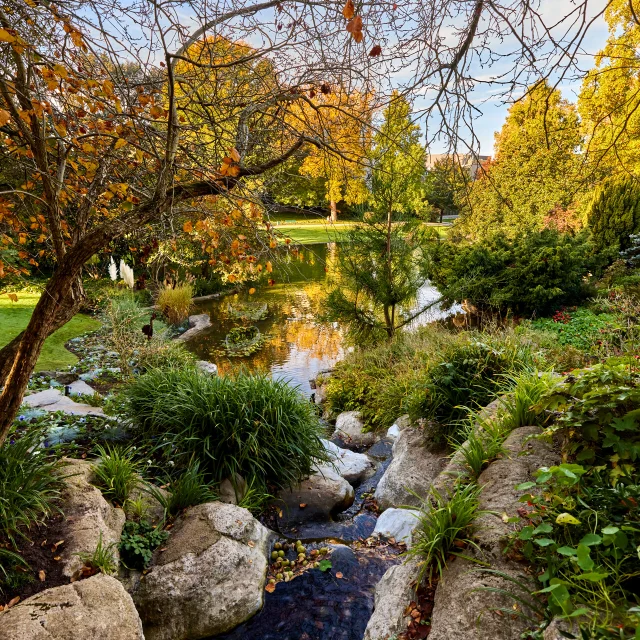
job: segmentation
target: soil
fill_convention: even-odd
[[[428,637],[431,630],[431,615],[433,610],[435,593],[437,584],[435,580],[429,585],[421,585],[418,589],[414,600],[408,606],[406,612],[411,618],[408,628],[406,633],[400,636],[403,640],[422,640]]]
[[[62,563],[55,559],[60,557],[60,551],[64,543],[66,521],[63,515],[57,514],[48,519],[44,524],[30,534],[30,541],[26,541],[20,544],[19,553],[30,567],[23,570],[33,579],[15,589],[0,591],[0,603],[6,604],[18,596],[21,601],[46,589],[69,583],[69,578],[62,574]]]

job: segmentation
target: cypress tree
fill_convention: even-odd
[[[630,235],[640,231],[640,184],[635,178],[629,177],[606,180],[595,192],[588,214],[588,223],[591,229],[594,242],[598,250],[613,248],[620,250],[627,249],[630,245]]]

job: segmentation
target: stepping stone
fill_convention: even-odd
[[[66,397],[60,390],[52,388],[35,393],[26,397],[23,402],[23,406],[28,406],[34,408],[38,408],[52,412],[61,411],[70,415],[86,415],[105,416],[101,407],[95,407],[86,404],[74,402],[71,397]]]
[[[83,380],[77,380],[68,385],[71,395],[95,395],[96,393],[95,389],[94,389]]]

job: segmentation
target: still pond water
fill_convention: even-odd
[[[327,287],[337,260],[338,244],[308,245],[295,256],[291,255],[274,267],[275,285],[263,288],[252,295],[245,292],[199,303],[196,313],[210,313],[212,327],[188,343],[188,347],[202,359],[215,362],[222,373],[244,368],[249,371],[269,372],[275,378],[288,380],[307,396],[312,393],[309,381],[322,371],[331,368],[344,354],[343,331],[339,324],[320,323],[317,319]],[[251,323],[258,327],[264,339],[264,345],[255,353],[248,356],[229,358],[225,351],[225,338],[230,330],[240,323],[233,316],[233,310],[247,304],[256,307],[267,305],[268,317]],[[420,289],[416,303],[418,308],[439,297],[436,289],[427,283]],[[451,313],[438,307],[422,315],[415,324],[422,324],[445,317]]]

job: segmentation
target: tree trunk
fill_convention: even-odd
[[[24,331],[22,331],[9,343],[0,349],[0,389],[4,386],[13,365],[22,339],[24,335]],[[60,308],[59,312],[54,319],[48,336],[63,326],[74,317],[80,304],[76,305],[66,305]]]
[[[337,222],[338,218],[337,217],[338,210],[337,212],[337,204],[335,200],[331,200],[330,203],[330,218],[331,222]]]
[[[4,381],[4,387],[0,397],[0,447],[4,443],[10,428],[20,408],[29,380],[47,337],[74,316],[84,299],[84,292],[79,274],[82,266],[75,273],[67,274],[56,273],[49,282],[35,308],[27,327],[23,332],[17,348],[13,345],[14,354],[8,374]],[[5,362],[3,369],[7,367]]]

